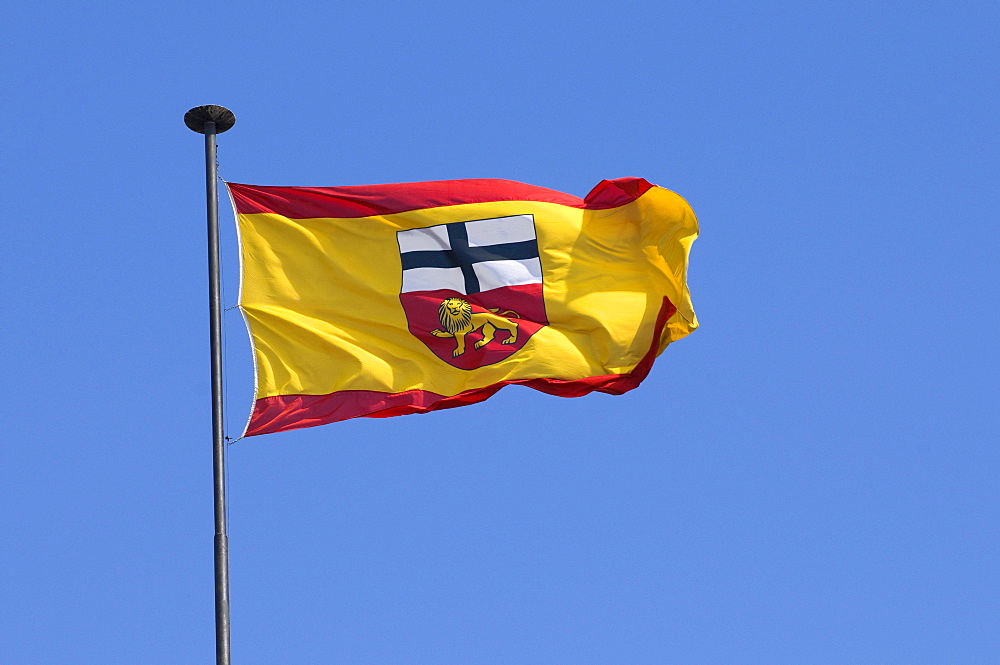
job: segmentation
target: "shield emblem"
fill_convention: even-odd
[[[544,306],[542,274],[533,215],[524,214],[443,224],[397,232],[402,268],[400,300],[406,315],[410,332],[419,339],[440,359],[457,368],[469,370],[503,361],[521,349],[532,335],[548,323]]]

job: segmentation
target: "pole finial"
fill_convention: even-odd
[[[184,124],[194,132],[205,134],[205,124],[209,122],[215,122],[215,134],[222,133],[233,127],[236,121],[234,113],[225,107],[217,105],[203,105],[191,109],[184,115]]]

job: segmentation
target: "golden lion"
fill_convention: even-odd
[[[442,301],[439,310],[439,320],[443,329],[437,329],[430,331],[433,336],[444,338],[455,337],[456,347],[453,351],[453,358],[461,355],[466,351],[465,336],[481,328],[484,338],[474,343],[474,347],[478,349],[493,341],[497,330],[507,331],[510,335],[500,343],[506,345],[516,343],[518,324],[508,319],[505,315],[517,316],[516,312],[508,310],[499,313],[499,308],[490,309],[486,312],[473,312],[471,304],[463,299],[456,297],[450,297]]]

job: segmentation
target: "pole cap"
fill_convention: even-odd
[[[217,105],[203,105],[191,109],[184,115],[184,123],[190,129],[198,133],[205,134],[205,124],[209,122],[215,122],[215,133],[222,133],[233,127],[236,121],[234,113],[225,107]]]

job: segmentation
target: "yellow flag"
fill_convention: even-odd
[[[698,327],[686,283],[688,253],[698,231],[695,216],[682,197],[635,177],[603,181],[584,199],[548,189],[505,180],[465,180],[331,188],[274,187],[228,184],[238,220],[242,265],[241,306],[249,326],[255,357],[258,394],[246,435],[283,431],[362,416],[383,417],[454,407],[482,401],[507,384],[519,384],[560,396],[578,396],[594,391],[620,394],[637,386],[666,346]]]

